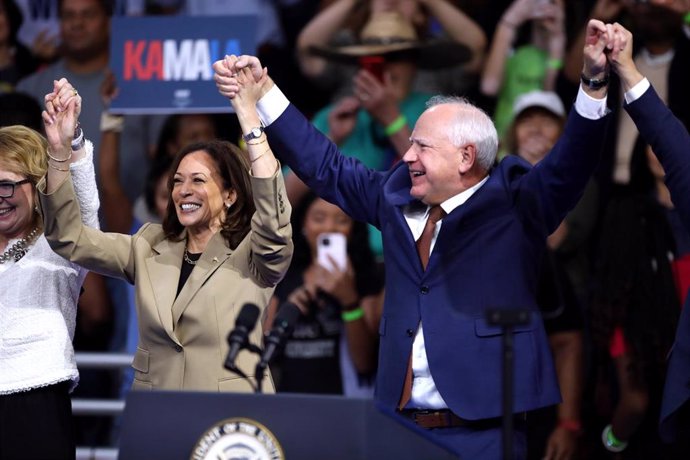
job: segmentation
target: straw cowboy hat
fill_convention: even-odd
[[[323,47],[315,46],[310,48],[310,53],[332,60],[345,63],[357,64],[360,58],[368,56],[381,56],[387,61],[413,61],[419,68],[434,69],[452,66],[468,61],[471,57],[471,51],[466,47],[456,42],[448,41],[420,41],[412,24],[396,12],[384,12],[372,16],[360,33],[360,40],[357,44],[338,47]]]

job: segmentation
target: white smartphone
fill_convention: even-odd
[[[338,270],[345,270],[347,263],[347,242],[344,234],[340,233],[323,233],[318,235],[317,240],[317,260],[320,265],[332,272]]]

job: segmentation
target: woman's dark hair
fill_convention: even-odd
[[[347,251],[353,267],[358,291],[362,293],[362,287],[371,283],[371,277],[374,276],[376,264],[374,255],[369,246],[369,232],[366,224],[358,221],[353,221],[352,231],[347,243]],[[313,258],[311,248],[302,231],[307,214],[311,206],[319,197],[310,190],[299,202],[293,210],[291,221],[293,232],[294,253],[290,269],[301,273],[309,266]]]
[[[32,97],[27,94],[19,92],[12,92],[0,94],[0,126],[22,125],[30,128],[40,133],[44,132],[43,122],[41,116],[41,108],[38,102]]]
[[[30,50],[19,41],[18,37],[18,33],[23,22],[23,16],[21,11],[14,0],[0,0],[0,7],[6,16],[9,28],[8,41],[13,49],[13,55],[9,69],[3,77],[5,85],[10,84],[13,88],[19,80],[32,73],[36,70],[38,65],[37,60]],[[37,131],[41,132],[42,128]]]
[[[168,184],[168,190],[173,191],[174,174],[184,157],[193,152],[200,151],[206,152],[213,161],[216,166],[224,188],[235,190],[237,197],[232,206],[226,210],[226,215],[220,231],[231,249],[235,249],[249,232],[251,219],[255,211],[253,196],[249,174],[250,164],[244,153],[235,145],[227,141],[211,140],[213,141],[193,143],[183,148],[174,159]],[[163,222],[163,229],[168,239],[179,242],[184,227],[178,219],[173,200],[171,199],[168,204],[166,217]]]
[[[9,24],[9,42],[13,45],[17,43],[17,38],[18,32],[21,27],[23,23],[23,16],[20,9],[17,5],[14,0],[0,0],[8,20]]]
[[[170,173],[174,159],[175,158],[167,155],[166,156],[154,157],[150,166],[146,179],[144,191],[144,196],[147,208],[150,213],[157,215],[156,204],[156,189],[160,179]],[[170,194],[172,190],[168,189],[168,193]]]

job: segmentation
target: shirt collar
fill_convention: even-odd
[[[489,174],[486,177],[476,184],[468,189],[461,192],[459,194],[455,195],[441,203],[441,207],[447,213],[445,214],[450,214],[454,209],[463,204],[480,188],[484,185],[489,178]]]

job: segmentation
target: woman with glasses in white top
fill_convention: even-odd
[[[44,237],[42,220],[38,206],[36,186],[46,173],[48,167],[69,169],[74,179],[81,208],[83,223],[97,228],[99,202],[92,159],[93,145],[85,140],[81,128],[73,129],[80,112],[81,98],[66,79],[62,79],[54,85],[53,91],[46,96],[46,110],[42,113],[47,139],[32,129],[18,125],[0,128],[0,285],[2,289],[0,296],[0,459],[30,458],[75,459],[75,445],[72,424],[70,394],[79,380],[72,343],[75,329],[77,303],[87,271],[55,254]],[[48,162],[52,146],[71,142],[73,153],[69,162]]]

